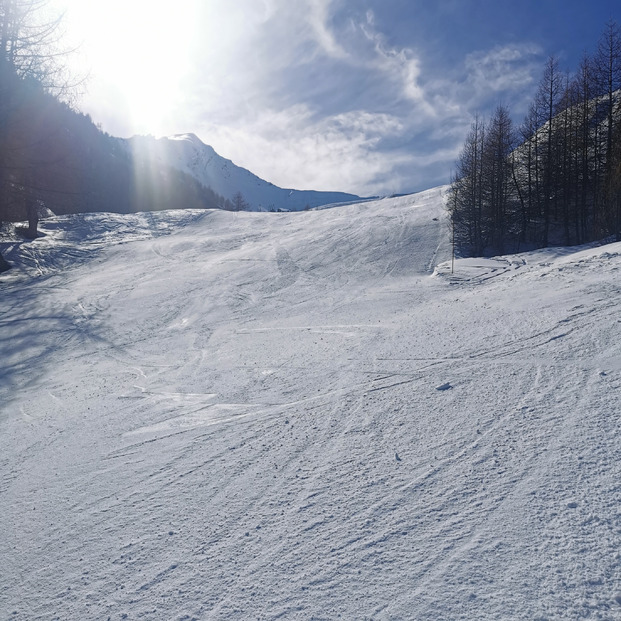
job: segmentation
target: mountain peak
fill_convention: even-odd
[[[201,146],[206,146],[196,134],[189,132],[191,133],[176,134],[167,138],[170,140],[185,140]]]
[[[152,145],[161,161],[190,175],[204,186],[210,188],[218,194],[230,200],[239,192],[254,211],[276,210],[296,211],[328,204],[355,202],[361,200],[358,196],[341,192],[306,191],[280,188],[221,156],[210,146],[204,143],[193,132],[174,135],[160,139]]]

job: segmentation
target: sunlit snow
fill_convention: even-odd
[[[483,260],[458,260],[451,275],[449,236],[442,205],[442,188],[412,196],[303,213],[160,212],[156,214],[68,216],[43,222],[44,237],[30,244],[3,243],[3,254],[17,266],[0,277],[0,619],[271,619],[560,620],[621,618],[621,244],[554,250]]]

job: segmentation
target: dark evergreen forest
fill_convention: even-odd
[[[520,126],[514,125],[508,105],[499,104],[489,121],[475,117],[457,163],[447,205],[458,253],[476,256],[507,253],[551,245],[573,245],[612,237],[621,241],[621,29],[611,20],[606,26],[593,55],[585,55],[574,74],[561,71],[557,57],[548,59],[528,114]]]

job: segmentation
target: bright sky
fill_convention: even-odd
[[[557,53],[566,69],[575,69],[583,50],[592,51],[608,19],[621,20],[619,0],[338,0],[111,0],[52,0],[53,5],[66,9],[65,24],[70,42],[81,45],[73,62],[91,75],[79,106],[112,135],[126,137],[136,134],[166,135],[193,132],[223,156],[284,188],[348,191],[363,195],[416,191],[446,182],[474,112],[488,113],[499,101],[510,104],[515,120],[521,120],[538,81],[546,56]]]

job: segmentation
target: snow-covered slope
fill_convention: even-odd
[[[459,260],[451,276],[440,189],[418,195],[328,210],[289,214],[187,212],[175,225],[164,213],[135,215],[130,232],[125,216],[104,215],[75,219],[73,234],[44,222],[47,238],[11,249],[12,260],[27,256],[25,267],[1,276],[0,553],[0,619],[30,619],[274,619],[559,620],[621,619],[621,288],[621,244],[592,248],[551,250],[492,260]]]
[[[137,136],[125,141],[138,158],[148,158],[176,168],[194,177],[202,184],[230,201],[236,193],[240,192],[252,211],[275,211],[282,210],[297,211],[329,204],[359,201],[361,197],[341,192],[326,192],[306,190],[283,189],[258,177],[249,171],[218,155],[212,147],[204,144],[195,134],[183,134],[159,139],[151,137]]]

